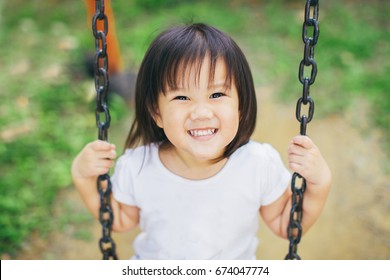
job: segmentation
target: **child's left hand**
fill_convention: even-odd
[[[293,138],[290,143],[287,151],[288,153],[288,159],[289,167],[292,172],[296,172],[306,179],[307,184],[324,186],[325,185],[329,185],[331,180],[331,173],[329,168],[319,149],[308,136],[298,135]]]

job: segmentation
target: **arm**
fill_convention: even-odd
[[[72,166],[72,176],[74,184],[86,206],[95,218],[99,219],[100,197],[97,188],[97,178],[99,175],[107,173],[114,164],[114,160],[116,156],[115,145],[103,141],[97,140],[86,145],[82,151],[77,156],[74,160]],[[138,224],[139,214],[139,209],[136,207],[125,205],[118,202],[111,196],[111,206],[113,210],[114,218],[112,229],[115,231],[126,231],[134,228]]]
[[[313,225],[320,215],[326,201],[330,187],[331,181],[331,172],[326,162],[322,156],[318,148],[308,136],[296,136],[291,141],[288,148],[288,160],[290,171],[298,173],[306,179],[307,188],[304,194],[303,205],[303,214],[301,223],[303,234]],[[260,211],[261,215],[265,222],[275,234],[287,239],[287,230],[291,206],[291,188],[288,188],[282,196],[276,201],[269,205],[261,207]]]

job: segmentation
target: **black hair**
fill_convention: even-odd
[[[152,42],[141,64],[137,78],[135,94],[135,117],[124,148],[133,148],[140,144],[145,145],[168,141],[163,129],[159,128],[153,118],[156,114],[159,93],[164,94],[168,88],[173,89],[177,88],[188,67],[194,67],[199,72],[205,57],[208,56],[210,60],[210,77],[209,82],[213,80],[217,60],[221,59],[225,62],[227,76],[226,81],[228,85],[235,84],[238,93],[240,118],[237,135],[226,148],[222,158],[228,157],[238,148],[247,143],[255,128],[257,109],[256,97],[252,75],[247,61],[242,51],[230,36],[211,26],[200,23],[174,27],[163,32]],[[178,76],[180,71],[182,77]]]

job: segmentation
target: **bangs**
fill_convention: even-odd
[[[224,62],[226,71],[225,86],[230,88],[232,81],[232,69],[227,58],[229,53],[225,46],[227,42],[221,42],[221,39],[206,30],[199,30],[193,26],[189,26],[187,30],[181,29],[178,35],[176,31],[164,33],[161,37],[161,41],[165,41],[165,46],[160,45],[161,51],[161,59],[160,66],[157,70],[155,77],[158,77],[156,82],[158,92],[165,94],[169,90],[176,90],[182,88],[187,88],[191,82],[198,86],[201,69],[207,58],[209,62],[209,86],[214,82],[215,69],[218,61]],[[188,73],[195,73],[195,81],[189,81],[193,76]],[[171,33],[176,35],[171,37]]]

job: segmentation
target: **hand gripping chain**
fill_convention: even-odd
[[[108,19],[104,12],[104,0],[95,0],[96,11],[92,19],[92,28],[95,39],[95,48],[96,52],[95,57],[95,80],[96,98],[97,104],[95,114],[96,112],[96,125],[98,129],[98,140],[108,141],[108,129],[111,121],[108,105],[108,89],[109,85],[108,68],[107,43],[106,36],[108,32]],[[97,186],[100,197],[99,219],[102,226],[102,237],[99,242],[99,246],[104,260],[113,259],[118,259],[116,252],[116,248],[115,243],[111,236],[111,229],[114,218],[110,202],[111,191],[112,187],[109,174],[107,173],[102,175],[98,176],[97,182]],[[99,29],[98,24],[101,23],[103,28]]]
[[[314,112],[314,102],[310,95],[310,87],[315,81],[317,73],[317,65],[314,59],[314,48],[318,41],[319,33],[318,17],[319,13],[319,0],[307,0],[305,8],[305,17],[302,32],[302,37],[304,45],[304,56],[299,66],[299,73],[298,77],[303,86],[303,90],[302,97],[299,98],[296,107],[296,117],[300,124],[300,135],[306,135],[306,128],[308,123],[312,120]],[[292,194],[292,207],[291,207],[289,223],[287,231],[289,243],[289,248],[288,253],[285,258],[286,260],[301,259],[297,252],[297,247],[301,239],[302,233],[302,228],[301,224],[302,216],[302,207],[305,189],[306,189],[306,180],[299,173],[294,173],[292,176],[291,186]],[[301,114],[302,105],[308,105],[308,116]],[[310,67],[310,77],[306,77],[304,74],[305,67]],[[311,34],[308,34],[309,30],[313,30]],[[299,179],[302,184],[297,184]]]

